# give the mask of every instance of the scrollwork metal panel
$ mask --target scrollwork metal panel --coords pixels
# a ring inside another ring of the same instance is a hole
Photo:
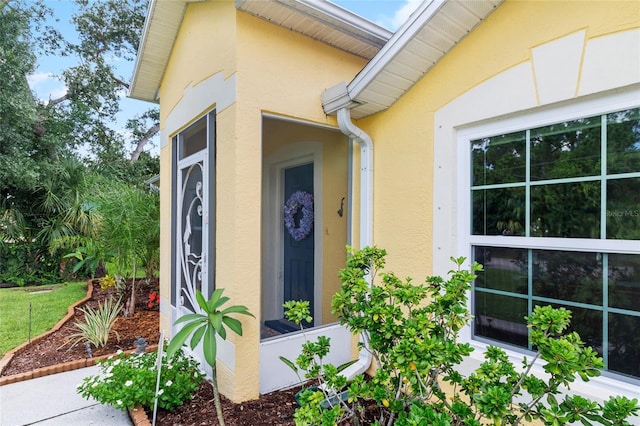
[[[178,236],[180,237],[179,250],[181,281],[179,297],[180,305],[195,313],[197,305],[195,294],[197,289],[202,291],[205,258],[204,245],[204,199],[203,162],[198,162],[180,171],[182,180],[179,209],[181,215]]]

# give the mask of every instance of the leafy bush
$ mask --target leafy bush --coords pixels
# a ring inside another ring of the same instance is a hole
[[[104,304],[98,301],[98,309],[89,308],[79,308],[85,315],[85,322],[76,322],[74,325],[79,331],[69,336],[66,341],[61,347],[70,344],[69,349],[73,348],[77,344],[84,341],[88,342],[95,347],[104,347],[108,341],[111,334],[114,333],[119,341],[119,336],[117,332],[113,331],[112,329],[122,308],[120,300],[116,301],[112,298],[108,298]]]
[[[116,278],[113,277],[108,274],[107,274],[103,277],[102,277],[98,280],[100,286],[102,290],[106,290],[110,287],[116,286]]]
[[[527,319],[532,346],[538,349],[532,361],[524,357],[521,370],[513,365],[504,350],[489,346],[484,355],[485,361],[471,374],[465,377],[458,371],[459,365],[474,350],[469,344],[459,342],[459,333],[472,317],[467,307],[467,295],[480,265],[474,263],[469,271],[460,270],[465,258],[452,259],[456,266],[445,281],[442,277],[429,277],[424,284],[414,284],[411,279],[401,280],[392,273],[381,273],[380,283],[375,283],[375,278],[384,266],[385,250],[367,247],[359,251],[350,251],[346,268],[341,271],[342,288],[332,300],[333,311],[352,332],[362,334],[378,370],[368,382],[362,376],[357,377],[348,385],[350,407],[336,406],[329,410],[321,410],[316,399],[310,395],[296,414],[297,424],[332,424],[345,415],[351,417],[354,424],[360,424],[358,416],[367,402],[374,401],[379,409],[378,424],[406,426],[415,425],[516,425],[536,420],[545,425],[560,425],[578,421],[585,425],[627,425],[626,418],[637,415],[640,410],[637,399],[614,397],[602,404],[565,393],[578,376],[583,382],[599,375],[603,362],[594,350],[586,346],[575,332],[567,333],[571,314],[569,310],[538,306]],[[545,373],[543,378],[531,375],[532,366],[540,359]],[[326,365],[317,374],[333,370]],[[370,288],[366,276],[371,276],[374,283]]]
[[[323,361],[329,353],[330,347],[330,338],[323,336],[319,336],[316,341],[309,341],[304,333],[305,341],[302,345],[301,352],[294,362],[283,356],[279,357],[297,376],[303,389],[297,394],[297,399],[302,408],[295,413],[294,418],[298,424],[313,424],[314,420],[322,418],[327,424],[334,424],[353,415],[352,411],[345,402],[342,390],[347,384],[345,377],[339,374],[344,369],[358,360],[354,360],[337,367]],[[313,319],[310,313],[310,301],[290,300],[283,304],[285,317],[304,330],[303,322],[311,323]],[[307,380],[312,380],[317,386],[306,388]]]
[[[100,375],[86,377],[77,388],[78,392],[86,399],[91,397],[104,404],[108,404],[120,409],[131,408],[139,404],[147,408],[152,408],[156,397],[157,363],[157,356],[155,352],[129,356],[120,351],[115,357],[100,362]],[[198,367],[198,362],[186,356],[182,350],[178,350],[172,358],[163,353],[160,380],[160,387],[158,393],[158,407],[169,410],[181,405],[186,401],[192,398],[204,376]]]
[[[48,248],[35,243],[29,244],[22,242],[3,242],[0,235],[0,282],[10,282],[23,286],[26,284],[36,283],[46,285],[53,284],[57,284],[65,280],[63,279],[71,275],[61,267],[62,259],[60,252],[49,252]]]

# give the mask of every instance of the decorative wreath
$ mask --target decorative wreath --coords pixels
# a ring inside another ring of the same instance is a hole
[[[296,241],[300,241],[306,238],[310,233],[313,226],[314,218],[313,199],[313,195],[303,191],[296,191],[289,197],[284,206],[284,223],[289,233]],[[295,220],[295,216],[301,208],[302,210],[302,218],[300,219],[299,226],[296,228]]]

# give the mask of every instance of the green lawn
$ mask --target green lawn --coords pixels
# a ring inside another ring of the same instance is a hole
[[[31,302],[31,339],[52,328],[66,313],[69,306],[86,296],[86,282],[73,282],[58,285],[37,287],[0,289],[0,357],[12,349],[27,341],[29,337],[29,311]]]

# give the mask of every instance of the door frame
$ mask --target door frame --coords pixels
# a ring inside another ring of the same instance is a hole
[[[288,145],[278,150],[264,160],[263,176],[263,254],[262,303],[262,322],[266,319],[278,319],[283,317],[284,311],[282,304],[284,296],[284,227],[283,206],[285,202],[284,197],[284,169],[313,162],[314,208],[314,322],[317,326],[322,324],[322,171],[322,143],[314,141],[304,141]]]
[[[209,167],[208,156],[209,146],[207,148],[191,155],[178,162],[177,167],[177,183],[178,193],[177,202],[180,204],[184,195],[183,190],[184,180],[183,182],[182,171],[198,163],[202,164],[202,242],[202,254],[201,275],[202,293],[206,297],[210,294],[209,283],[208,253],[209,245],[209,189],[210,185],[209,178]],[[194,312],[186,308],[181,299],[182,280],[184,272],[181,264],[184,253],[182,229],[181,217],[176,216],[176,236],[177,246],[175,288],[172,290],[176,292],[176,305],[178,316]],[[176,213],[180,215],[180,205],[176,205]],[[174,331],[178,331],[181,327],[174,327]]]

